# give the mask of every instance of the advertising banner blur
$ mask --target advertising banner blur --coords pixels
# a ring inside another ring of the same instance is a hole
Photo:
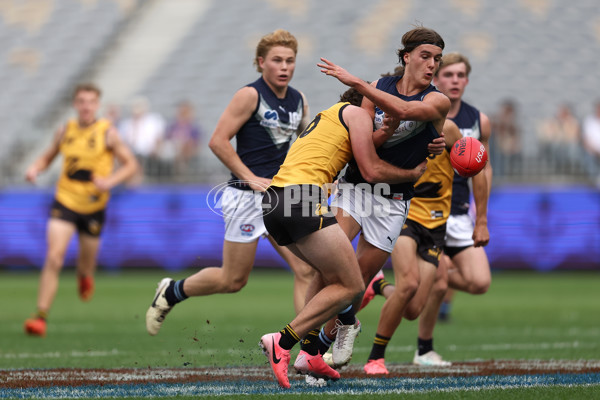
[[[219,200],[210,186],[172,187],[163,186],[115,190],[109,205],[99,258],[99,267],[109,270],[140,267],[157,267],[173,270],[220,265],[224,230],[224,223],[219,211]],[[490,198],[488,218],[491,241],[486,250],[493,269],[529,269],[543,271],[561,269],[600,269],[600,192],[586,187],[539,187],[495,187]],[[46,225],[53,194],[48,191],[17,189],[7,189],[0,193],[0,265],[14,268],[42,266],[46,248]],[[266,239],[259,242],[255,265],[267,267],[287,267]],[[69,248],[66,265],[75,265],[77,242],[74,238]]]

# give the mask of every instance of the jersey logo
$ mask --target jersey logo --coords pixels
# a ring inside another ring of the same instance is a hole
[[[443,211],[441,210],[432,210],[430,211],[431,219],[436,219],[443,218]]]
[[[253,231],[255,230],[255,226],[251,224],[242,224],[244,225],[240,225],[240,228],[242,236],[251,236]]]
[[[439,260],[441,255],[441,249],[439,248],[435,248],[435,247],[432,249],[428,249],[428,255],[434,257]]]
[[[410,138],[422,132],[426,127],[426,122],[422,121],[401,121],[391,137],[381,146],[385,148],[393,146]],[[374,121],[375,129],[379,129],[382,127],[385,114],[382,110],[376,108]]]
[[[475,121],[474,125],[470,128],[463,128],[459,129],[463,137],[472,137],[476,139],[480,139],[481,135],[478,121]]]
[[[296,133],[302,118],[302,113],[301,104],[297,111],[280,114],[270,106],[261,94],[259,102],[259,106],[255,116],[261,126],[267,131],[275,145],[279,148],[285,145],[289,144],[291,136]]]
[[[98,235],[100,232],[102,226],[98,221],[94,220],[90,220],[88,224],[88,230],[94,235]]]
[[[271,111],[267,111],[264,113],[264,117],[266,120],[270,120],[271,119],[275,120],[279,119],[279,117],[277,111],[273,110]]]

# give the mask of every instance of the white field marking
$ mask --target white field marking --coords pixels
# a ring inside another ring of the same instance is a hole
[[[571,342],[514,343],[498,343],[488,344],[466,345],[448,345],[439,347],[440,352],[488,351],[511,350],[532,350],[565,349],[597,349],[600,345],[594,341],[587,341],[583,342],[577,341]],[[386,351],[397,353],[414,353],[416,346],[412,345],[408,346],[388,346]],[[356,346],[353,352],[356,354],[365,354],[371,352],[371,347],[360,346]]]
[[[594,349],[599,347],[598,343],[592,342],[584,342],[575,341],[571,342],[554,342],[532,343],[507,343],[487,344],[468,346],[470,345],[449,345],[444,347],[451,352],[478,351],[488,351],[511,350],[527,350],[572,349]]]

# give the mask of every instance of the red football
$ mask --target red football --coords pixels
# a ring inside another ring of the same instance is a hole
[[[456,173],[464,177],[471,177],[479,173],[486,165],[488,157],[485,148],[479,140],[471,137],[463,137],[455,142],[450,153],[450,161]]]

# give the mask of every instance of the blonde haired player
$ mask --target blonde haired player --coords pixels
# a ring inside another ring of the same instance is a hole
[[[309,112],[308,105],[303,94],[289,85],[294,73],[297,50],[297,42],[294,36],[287,31],[280,29],[264,36],[258,43],[254,62],[261,77],[237,91],[219,119],[209,144],[212,151],[232,173],[232,177],[222,196],[222,206],[225,222],[222,267],[208,267],[184,279],[176,281],[166,277],[160,282],[153,301],[146,314],[146,327],[149,335],[157,335],[167,314],[178,303],[190,297],[211,295],[217,293],[231,293],[240,291],[246,284],[254,264],[259,238],[267,234],[262,217],[261,202],[264,192],[286,157],[292,137],[306,126]],[[287,248],[277,245],[271,236],[267,236],[274,247],[294,272],[294,304],[297,312],[302,308],[307,287],[313,274],[309,265],[292,254]],[[230,142],[235,136],[237,149]]]
[[[57,184],[55,197],[47,227],[47,252],[40,278],[36,314],[32,319],[27,319],[24,326],[26,333],[39,336],[46,336],[48,314],[58,288],[59,274],[63,266],[65,254],[69,243],[74,233],[78,231],[79,241],[79,253],[77,261],[77,270],[79,295],[82,300],[87,301],[91,299],[94,289],[94,274],[106,208],[112,188],[133,176],[138,168],[137,162],[129,149],[120,138],[117,131],[107,119],[97,119],[101,93],[100,89],[92,84],[81,84],[74,89],[73,106],[77,113],[77,118],[68,121],[64,126],[57,130],[50,145],[36,161],[27,169],[26,179],[35,184],[37,175],[48,167],[58,154],[62,154],[63,158],[62,170]],[[115,157],[120,162],[120,168],[113,169]]]

